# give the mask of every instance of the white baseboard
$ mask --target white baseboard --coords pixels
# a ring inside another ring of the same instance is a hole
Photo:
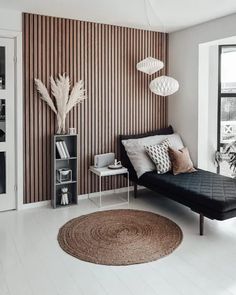
[[[50,206],[51,202],[50,200],[46,200],[46,201],[35,202],[33,203],[23,204],[20,209],[20,210],[37,208]]]
[[[51,206],[51,201],[49,200],[45,201],[36,202],[32,203],[24,204],[18,209],[20,210],[38,208],[43,207],[47,207]],[[120,193],[127,192],[127,187],[123,187],[125,188],[122,188],[111,190],[102,191],[103,196],[104,195],[108,195],[114,192],[116,193]],[[94,193],[78,195],[78,200],[88,199],[88,194],[90,197],[90,198],[99,196],[99,192],[94,192]],[[130,185],[129,190],[132,191],[134,190],[133,186],[131,186]],[[145,187],[139,186],[138,185],[138,190],[142,189]]]

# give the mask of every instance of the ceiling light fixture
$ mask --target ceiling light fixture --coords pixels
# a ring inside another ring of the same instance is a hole
[[[171,77],[167,76],[161,76],[152,80],[149,86],[150,90],[154,93],[160,96],[164,96],[165,97],[173,94],[178,91],[179,87],[179,84],[177,80]]]
[[[173,94],[178,91],[179,87],[179,85],[178,81],[171,77],[163,75],[151,81],[149,87],[152,92],[160,96],[164,96],[165,97]],[[164,63],[161,61],[152,57],[148,57],[143,60],[139,62],[136,66],[138,70],[150,75],[154,74],[160,70],[164,67]],[[147,9],[147,5],[146,1],[148,1],[148,3],[151,7],[157,18],[158,19],[160,20],[155,12],[155,10],[152,5],[150,0],[144,0],[145,10],[146,8],[146,14],[149,26],[151,27],[150,21],[149,21]]]
[[[137,64],[136,66],[137,70],[138,70],[145,73],[149,75],[151,75],[160,70],[164,67],[164,63],[161,61],[157,59],[150,57],[148,57],[138,63]]]

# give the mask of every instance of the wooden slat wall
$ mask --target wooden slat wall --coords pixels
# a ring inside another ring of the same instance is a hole
[[[94,154],[112,152],[118,153],[117,138],[118,134],[133,134],[157,129],[167,125],[167,100],[156,96],[149,91],[148,86],[155,75],[151,77],[136,70],[136,63],[148,56],[157,57],[167,64],[167,34],[101,24],[30,14],[23,14],[24,73],[24,128],[25,132],[24,145],[25,164],[24,185],[24,203],[41,201],[50,199],[51,193],[51,136],[56,132],[56,123],[54,115],[49,108],[39,97],[35,89],[34,82],[35,77],[40,78],[49,88],[49,79],[50,75],[56,76],[65,72],[70,76],[72,85],[80,79],[84,79],[88,97],[85,102],[72,110],[68,118],[68,126],[77,128],[79,139],[78,147],[79,155],[78,171],[79,175],[78,192],[82,194],[99,190],[97,179],[89,174],[88,169],[92,163]],[[103,189],[110,189],[115,186],[120,188],[126,184],[122,177],[110,178],[103,182]],[[164,69],[157,74],[166,74]]]

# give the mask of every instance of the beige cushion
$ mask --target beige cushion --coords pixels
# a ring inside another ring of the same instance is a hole
[[[174,149],[170,147],[169,148],[169,154],[172,165],[173,174],[176,175],[182,173],[188,173],[195,172],[196,170],[193,166],[193,164],[188,151],[187,147],[185,147],[179,150]]]
[[[155,164],[152,161],[146,152],[145,148],[144,146],[160,144],[161,142],[167,138],[168,138],[169,142],[170,142],[170,146],[176,149],[180,149],[184,146],[180,136],[176,133],[168,135],[160,135],[150,136],[143,138],[130,139],[126,140],[122,140],[122,143],[124,146],[128,156],[136,172],[138,177],[139,177],[146,172],[148,172],[156,170]]]

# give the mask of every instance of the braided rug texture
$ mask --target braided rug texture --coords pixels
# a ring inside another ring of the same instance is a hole
[[[181,243],[183,235],[180,227],[168,218],[150,212],[137,210],[124,209],[122,210],[115,210],[101,211],[75,218],[71,220],[61,227],[58,234],[58,242],[62,249],[69,254],[81,260],[98,264],[109,265],[128,265],[148,262],[156,260],[173,252]]]

